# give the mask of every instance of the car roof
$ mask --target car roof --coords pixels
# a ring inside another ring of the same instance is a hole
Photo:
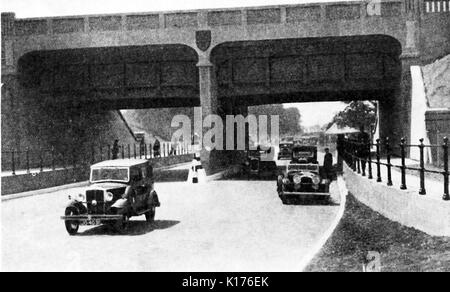
[[[146,164],[150,161],[143,159],[119,159],[117,160],[111,160],[105,161],[95,164],[91,166],[92,168],[107,167],[129,167],[142,165]]]
[[[300,145],[296,144],[294,147],[294,149],[298,149],[317,150],[317,146],[304,145]]]

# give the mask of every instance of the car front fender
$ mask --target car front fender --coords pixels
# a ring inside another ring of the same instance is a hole
[[[87,209],[86,208],[83,204],[82,202],[74,201],[74,200],[67,203],[66,208],[72,207],[76,208],[79,212],[79,214],[83,214],[87,213]]]
[[[161,205],[159,199],[159,198],[156,191],[152,191],[150,194],[149,199],[149,205],[152,205],[156,207],[160,207]]]
[[[127,207],[128,205],[128,200],[126,199],[120,199],[116,201],[111,207],[111,208],[122,209]]]

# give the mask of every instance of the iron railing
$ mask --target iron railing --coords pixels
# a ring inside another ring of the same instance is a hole
[[[78,149],[63,151],[59,151],[54,148],[48,149],[41,148],[36,150],[27,149],[22,151],[14,150],[3,150],[1,159],[2,165],[2,172],[10,172],[11,175],[16,175],[20,172],[26,173],[37,172],[60,169],[75,168],[88,164],[92,164],[107,160],[111,160],[115,157],[118,159],[154,159],[152,158],[175,156],[189,154],[193,153],[193,147],[187,143],[179,144],[175,146],[170,143],[161,143],[159,150],[155,149],[153,144],[124,144],[115,149],[112,145],[91,146],[81,151]]]
[[[375,144],[349,139],[344,139],[339,142],[344,144],[337,147],[342,150],[340,154],[350,167],[359,174],[366,176],[370,179],[374,178],[373,164],[376,164],[376,180],[381,183],[383,180],[381,172],[381,167],[386,167],[387,177],[387,186],[393,186],[392,175],[392,168],[400,169],[401,177],[400,189],[407,190],[407,178],[406,174],[407,170],[413,171],[419,173],[420,182],[419,195],[427,195],[426,186],[426,172],[443,176],[443,189],[444,191],[443,200],[450,201],[449,186],[449,149],[448,138],[444,137],[442,145],[424,145],[424,139],[420,139],[418,144],[407,144],[404,137],[398,145],[392,144],[388,137],[382,140],[378,139]],[[425,148],[442,148],[443,158],[443,169],[436,170],[428,169],[425,164]],[[420,155],[419,167],[406,166],[406,161],[408,149],[418,148]],[[392,160],[393,156],[402,158],[400,165],[396,165],[392,164]],[[372,152],[373,147],[375,150],[375,157],[373,157]],[[386,162],[382,162],[382,157],[386,157]]]

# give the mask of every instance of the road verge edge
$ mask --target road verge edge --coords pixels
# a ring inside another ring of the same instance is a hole
[[[304,272],[307,267],[312,261],[320,252],[328,240],[332,235],[336,229],[344,215],[346,204],[347,197],[349,193],[343,176],[338,176],[337,181],[339,191],[340,199],[340,205],[338,213],[335,218],[331,225],[315,245],[310,253],[302,261],[300,265],[300,271]]]

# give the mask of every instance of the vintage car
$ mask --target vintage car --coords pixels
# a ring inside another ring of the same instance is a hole
[[[135,216],[145,215],[147,222],[152,222],[155,217],[156,207],[161,207],[158,196],[154,189],[153,169],[148,160],[131,160],[115,160],[102,162],[91,166],[90,175],[90,186],[83,192],[75,196],[69,196],[69,202],[65,210],[65,216],[60,217],[64,221],[67,232],[71,235],[75,235],[78,231],[80,225],[95,225],[108,224],[113,226],[120,232],[125,230],[130,217]]]
[[[297,144],[293,147],[292,151],[292,155],[291,158],[293,163],[294,162],[300,164],[306,164],[310,163],[313,164],[318,164],[317,155],[317,147],[315,146],[305,146]]]
[[[294,145],[292,142],[288,142],[284,141],[279,144],[279,149],[278,160],[292,159],[292,150]]]
[[[243,167],[244,173],[246,173],[249,179],[252,177],[257,177],[259,178],[263,176],[270,175],[276,172],[277,168],[276,163],[274,159],[275,149],[274,147],[268,147],[268,149],[264,150],[260,147],[258,147],[257,150],[252,150],[248,151],[247,155],[247,159]]]
[[[330,197],[329,189],[330,181],[321,177],[320,171],[320,167],[317,161],[317,148],[313,146],[298,146],[293,148],[292,159],[289,165],[287,165],[284,173],[278,177],[277,184],[277,190],[280,198],[284,204],[286,204],[293,200],[304,199],[323,199],[328,200]]]

